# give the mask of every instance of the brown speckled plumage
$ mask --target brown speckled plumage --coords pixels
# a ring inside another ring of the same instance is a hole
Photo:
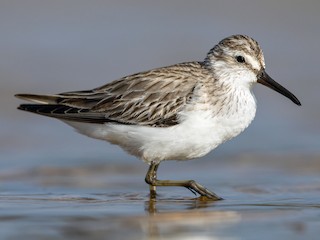
[[[125,77],[89,91],[82,91],[68,92],[46,97],[51,100],[49,105],[40,104],[38,109],[33,112],[67,120],[91,122],[95,123],[112,122],[116,122],[125,124],[146,125],[157,127],[165,127],[174,125],[178,123],[177,114],[186,103],[192,99],[193,91],[197,83],[208,76],[208,72],[200,62],[190,62],[188,63],[183,63],[139,73]],[[19,95],[19,97],[26,99],[32,99],[37,98],[37,95]],[[46,96],[42,96],[45,102]]]

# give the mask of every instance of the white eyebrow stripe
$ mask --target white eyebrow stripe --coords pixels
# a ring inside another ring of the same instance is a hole
[[[252,56],[248,55],[246,55],[245,58],[247,63],[250,64],[253,69],[260,70],[261,67],[259,62],[255,60]]]

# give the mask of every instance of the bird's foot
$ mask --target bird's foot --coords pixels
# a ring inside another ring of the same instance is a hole
[[[194,181],[195,180],[190,180],[186,186],[185,187],[191,191],[191,192],[195,194],[198,193],[198,194],[211,200],[217,201],[218,200],[222,200],[224,199],[220,197],[214,193],[208,190],[208,189]]]

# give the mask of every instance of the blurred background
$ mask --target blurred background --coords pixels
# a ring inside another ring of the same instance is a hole
[[[268,1],[258,2],[250,0],[230,1],[142,1],[111,1],[58,0],[52,1],[28,0],[0,0],[0,124],[0,168],[27,165],[34,161],[36,165],[48,162],[71,161],[75,159],[103,159],[127,162],[133,159],[115,146],[79,135],[59,121],[15,110],[22,101],[14,98],[14,93],[57,93],[66,91],[90,89],[104,84],[118,78],[141,71],[186,61],[202,61],[211,47],[223,38],[233,34],[246,34],[256,39],[264,50],[268,73],[296,95],[302,103],[301,107],[294,105],[291,101],[263,86],[257,85],[254,90],[258,103],[257,115],[251,126],[237,138],[223,145],[204,159],[211,159],[218,156],[258,153],[265,154],[309,154],[314,155],[319,154],[320,149],[319,132],[319,91],[320,87],[319,74],[320,2],[315,0],[298,1],[294,0]]]
[[[317,239],[319,234],[320,138],[319,116],[320,84],[319,78],[320,0],[270,0],[266,1],[244,0],[233,1],[229,0],[173,0],[169,1],[123,0],[0,0],[0,235],[0,239],[55,239],[63,237],[67,239],[96,239],[107,236],[111,239],[144,239],[158,235],[169,237],[165,239],[221,239],[269,239],[302,239]],[[121,77],[142,71],[186,61],[202,61],[210,49],[222,39],[233,34],[245,34],[251,36],[259,42],[264,52],[268,74],[296,95],[303,105],[299,107],[283,96],[261,85],[255,85],[254,90],[258,104],[257,115],[251,126],[236,138],[222,145],[199,161],[177,162],[167,162],[160,167],[159,178],[176,179],[194,178],[216,192],[227,200],[216,203],[198,203],[190,192],[178,188],[160,189],[160,199],[155,207],[148,199],[148,188],[144,181],[147,166],[115,146],[80,135],[68,126],[54,119],[16,110],[23,101],[13,97],[17,93],[55,93],[94,88]],[[148,218],[148,214],[154,217],[156,212],[169,213],[153,218]]]

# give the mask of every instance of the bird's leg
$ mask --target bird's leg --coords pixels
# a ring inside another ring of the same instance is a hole
[[[182,180],[178,181],[172,180],[158,180],[157,177],[157,170],[159,166],[159,163],[152,162],[146,175],[145,181],[150,185],[150,198],[154,199],[155,197],[156,199],[156,186],[178,186],[185,187],[195,194],[196,193],[200,194],[200,195],[213,200],[222,200],[222,198],[218,196],[193,180]]]
[[[156,197],[156,184],[152,184],[156,179],[157,181],[157,171],[159,164],[158,162],[157,164],[153,162],[151,163],[146,176],[145,179],[145,181],[149,184],[150,190],[150,197],[151,199],[155,199]]]

